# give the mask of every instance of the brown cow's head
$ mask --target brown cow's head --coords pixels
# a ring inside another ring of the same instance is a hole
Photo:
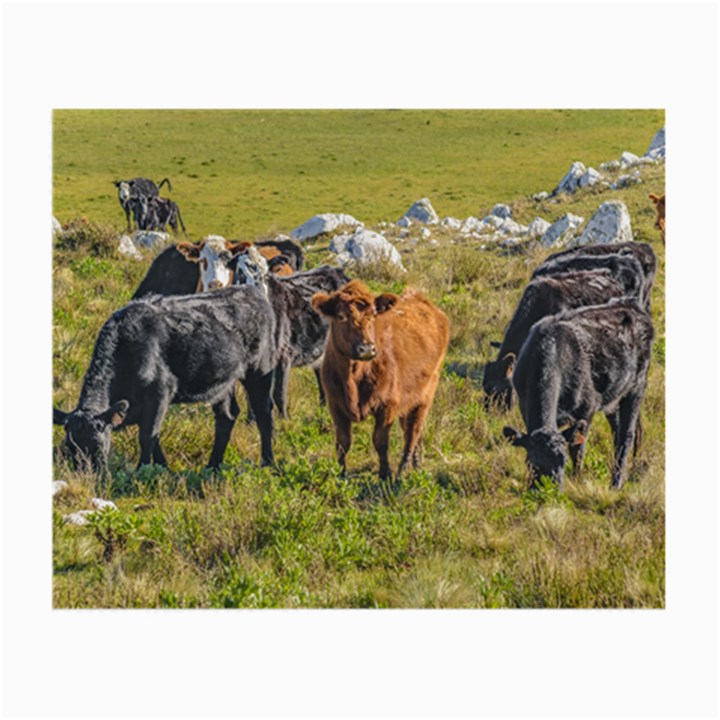
[[[658,196],[650,193],[649,198],[655,204],[657,215],[656,222],[654,227],[661,231],[661,237],[664,245],[665,239],[665,215],[666,203],[665,194]]]
[[[220,236],[210,235],[199,243],[180,242],[176,247],[184,256],[186,260],[199,264],[200,274],[198,286],[198,291],[202,292],[227,287],[233,284],[234,273],[230,266],[238,255],[251,245],[252,243],[229,241]]]
[[[337,351],[349,359],[366,361],[371,360],[378,354],[375,342],[375,317],[391,308],[400,300],[399,296],[389,293],[373,296],[365,285],[360,280],[354,280],[331,294],[317,293],[311,299],[312,308],[330,320],[330,337]]]

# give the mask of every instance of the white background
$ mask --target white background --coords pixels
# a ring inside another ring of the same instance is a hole
[[[718,631],[718,16],[716,3],[667,2],[541,3],[278,3],[2,3],[2,220],[0,240],[2,320],[2,481],[2,707],[6,717],[468,717],[717,717]],[[360,108],[666,108],[668,145],[667,352],[667,609],[651,611],[52,611],[50,496],[51,456],[51,110],[56,107],[121,108]]]

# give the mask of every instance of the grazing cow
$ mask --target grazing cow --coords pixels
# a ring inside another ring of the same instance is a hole
[[[331,322],[321,373],[330,412],[334,422],[339,465],[345,473],[346,456],[351,444],[351,424],[362,420],[372,414],[375,420],[373,442],[380,459],[380,477],[387,480],[391,475],[388,452],[390,428],[395,418],[399,418],[405,437],[403,455],[397,473],[399,477],[407,463],[418,464],[418,443],[423,424],[433,401],[449,339],[449,322],[445,314],[418,292],[406,290],[402,297],[388,292],[374,297],[362,282],[354,280],[332,294],[318,293],[312,297],[312,306]]]
[[[513,401],[512,372],[516,358],[533,324],[544,317],[578,307],[602,304],[612,299],[629,295],[638,298],[640,288],[637,282],[630,292],[606,270],[594,270],[538,277],[529,283],[507,328],[496,359],[487,363],[484,370],[483,383],[486,411],[494,404],[505,410],[511,409]]]
[[[540,276],[577,270],[588,270],[605,268],[622,271],[629,266],[624,265],[601,259],[617,255],[634,257],[640,264],[642,272],[643,288],[641,299],[641,303],[649,312],[651,291],[656,272],[657,264],[655,253],[648,243],[625,242],[614,244],[598,244],[582,246],[558,252],[548,257],[534,272],[532,278]],[[588,256],[594,256],[598,260],[594,262]]]
[[[96,471],[106,471],[112,429],[139,425],[140,465],[151,463],[167,464],[159,443],[159,432],[169,404],[204,402],[211,403],[215,417],[215,439],[208,466],[216,469],[221,464],[238,411],[234,388],[239,380],[245,386],[258,423],[261,440],[261,458],[263,466],[273,463],[271,397],[272,371],[276,364],[277,340],[275,318],[269,304],[257,287],[236,287],[205,294],[176,297],[153,296],[132,302],[112,315],[100,331],[76,409],[69,413],[54,409],[54,423],[64,425],[66,433],[65,445],[75,466],[91,464]]]
[[[187,237],[187,232],[182,219],[178,205],[172,200],[158,196],[148,197],[141,195],[130,197],[129,204],[134,216],[137,227],[141,230],[159,230],[164,232],[168,223],[175,234],[179,224]]]
[[[548,476],[561,487],[567,455],[565,443],[569,443],[574,469],[580,471],[585,448],[586,434],[595,413],[603,410],[612,428],[615,449],[612,488],[621,488],[626,476],[628,453],[635,444],[641,402],[646,388],[653,338],[653,328],[649,315],[632,299],[618,299],[603,305],[580,308],[544,318],[534,325],[518,356],[513,375],[513,381],[527,431],[526,435],[511,427],[504,428],[504,434],[514,445],[525,447],[534,484],[542,476]],[[570,426],[561,433],[561,426]]]
[[[655,205],[657,215],[656,222],[654,226],[656,229],[660,230],[663,245],[665,245],[665,209],[666,205],[665,194],[658,196],[654,194],[649,194],[649,198]]]
[[[128,180],[113,181],[118,190],[118,198],[122,208],[126,215],[127,229],[131,230],[131,198],[138,196],[153,197],[158,196],[160,188],[166,183],[172,192],[172,186],[169,179],[165,178],[157,185],[152,181],[146,178],[141,177]]]

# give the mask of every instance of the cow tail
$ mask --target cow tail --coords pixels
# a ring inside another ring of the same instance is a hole
[[[164,185],[162,184],[167,184],[170,191],[172,191],[172,186],[170,181],[168,178],[164,178],[158,185],[158,190]]]
[[[181,214],[179,208],[177,208],[177,218],[179,222],[185,236],[185,237],[189,239],[189,237],[182,219]]]

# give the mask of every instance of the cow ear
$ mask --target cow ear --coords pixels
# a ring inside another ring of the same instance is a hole
[[[315,311],[327,317],[334,317],[337,310],[337,297],[335,296],[324,293],[315,293],[311,299],[311,305]]]
[[[528,436],[523,434],[516,429],[508,426],[503,428],[503,434],[505,438],[509,441],[515,446],[527,447],[527,440]]]
[[[185,257],[185,259],[191,262],[199,262],[201,249],[204,247],[204,242],[199,243],[185,242],[181,242],[176,245],[176,249]]]
[[[391,293],[385,293],[376,297],[374,303],[377,314],[383,313],[391,309],[400,299],[398,295]]]
[[[513,372],[516,358],[515,354],[511,352],[506,354],[502,359],[502,365],[506,377],[511,377]]]
[[[118,427],[124,420],[127,414],[129,407],[128,401],[124,400],[120,400],[115,403],[107,410],[96,417],[114,428]]]
[[[655,203],[657,203],[659,200],[660,199],[656,194],[652,193],[648,195],[649,199]]]
[[[53,408],[53,424],[58,425],[64,425],[66,421],[69,414],[60,410],[56,408]]]
[[[226,241],[226,249],[231,252],[232,255],[235,256],[243,252],[250,247],[253,243],[242,241]]]
[[[582,418],[565,430],[562,434],[568,444],[574,446],[583,445],[586,441],[587,422]]]

